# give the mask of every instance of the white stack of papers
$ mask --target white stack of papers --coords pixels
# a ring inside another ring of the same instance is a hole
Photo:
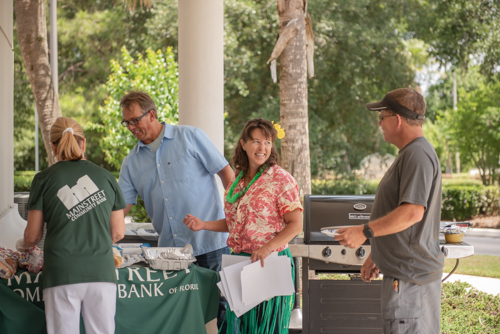
[[[222,270],[220,273],[221,280],[217,285],[227,300],[232,311],[239,317],[262,302],[276,296],[287,296],[294,293],[294,285],[291,273],[291,260],[286,256],[277,256],[277,253],[273,253],[264,260],[264,267],[261,267],[261,262],[259,261],[252,263],[249,257],[230,255],[223,255],[222,260]]]

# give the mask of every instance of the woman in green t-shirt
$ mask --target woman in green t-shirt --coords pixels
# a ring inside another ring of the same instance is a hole
[[[48,333],[80,333],[80,314],[83,318],[86,333],[114,333],[115,325],[114,318],[116,310],[116,278],[111,244],[123,238],[125,230],[123,209],[126,205],[123,196],[114,176],[109,172],[85,159],[84,155],[86,142],[81,126],[71,118],[59,117],[50,130],[50,139],[54,154],[58,157],[58,162],[37,174],[32,182],[28,207],[28,222],[23,239],[18,241],[18,250],[28,249],[36,245],[42,237],[44,221],[47,228],[44,245],[44,266],[42,280]]]

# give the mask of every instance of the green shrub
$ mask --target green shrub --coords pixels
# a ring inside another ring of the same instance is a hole
[[[443,177],[442,182],[443,187],[450,186],[482,186],[483,184],[481,180],[475,179],[455,179],[457,178],[451,179],[444,178]]]
[[[467,179],[455,180],[448,180],[443,180],[442,197],[442,220],[454,220],[461,221],[473,218],[474,216],[481,215],[490,216],[499,214],[500,204],[500,187],[496,186],[483,186],[479,181]],[[343,176],[330,180],[323,180],[317,179],[311,181],[312,194],[319,195],[352,195],[375,194],[378,185],[378,181],[369,181],[352,176]]]
[[[34,177],[36,173],[35,171],[16,171],[14,174],[14,192],[29,192],[30,190],[31,184]],[[119,173],[119,172],[112,172],[112,173],[118,181]]]
[[[18,172],[14,172],[14,192],[29,192],[30,190],[31,184],[35,174],[37,174],[33,171],[22,171]]]
[[[452,220],[461,221],[473,218],[478,215],[490,216],[499,214],[500,206],[500,187],[496,186],[483,186],[474,180],[459,180],[463,183],[452,182],[451,184],[444,184],[442,191],[442,220]],[[311,181],[312,194],[319,195],[354,195],[375,194],[378,185],[378,181],[368,181],[352,175],[344,175],[332,180],[324,180],[316,179]],[[14,192],[20,192],[30,191],[31,182],[35,174],[35,171],[14,172]],[[144,201],[138,196],[138,204],[133,206],[129,214],[137,222],[146,222],[150,221],[144,206]],[[119,172],[113,172],[113,175],[118,178]]]
[[[133,221],[138,223],[147,222],[151,222],[151,220],[147,213],[146,209],[145,208],[144,200],[138,195],[137,201],[137,205],[133,205],[130,210],[129,215],[132,216]]]
[[[487,216],[498,215],[500,210],[500,186],[487,186],[482,188],[481,195],[481,203],[480,214]]]
[[[33,171],[24,171],[20,172],[14,172],[14,192],[29,192],[31,185],[33,179],[36,173]],[[145,208],[143,199],[138,196],[138,201],[137,205],[132,206],[129,214],[135,222],[150,222],[150,219],[147,213]],[[111,172],[118,180],[119,172]]]
[[[462,220],[470,218],[479,214],[480,210],[480,202],[481,186],[458,186],[455,185],[443,187],[442,194],[442,220]]]
[[[137,144],[137,140],[126,127],[122,127],[119,123],[122,119],[122,111],[120,105],[120,100],[129,90],[139,90],[147,92],[155,102],[157,107],[157,116],[160,121],[165,121],[170,124],[178,124],[178,68],[172,48],[168,47],[165,53],[160,50],[156,52],[149,48],[145,51],[145,55],[138,54],[136,59],[132,57],[130,52],[123,46],[121,59],[111,61],[111,73],[105,86],[108,96],[104,102],[104,106],[100,108],[100,122],[89,124],[89,127],[102,133],[99,145],[105,155],[105,160],[114,168],[119,169],[123,160],[132,148]]]
[[[457,185],[453,185],[449,186],[443,186],[442,197],[442,220],[454,220],[461,221],[466,220],[478,215],[482,215],[489,216],[498,214],[500,206],[500,188],[497,186],[475,186],[467,185],[463,186]]]
[[[312,194],[317,195],[354,195],[375,194],[378,185],[378,181],[369,181],[350,175],[344,175],[332,180],[312,180],[311,183]]]

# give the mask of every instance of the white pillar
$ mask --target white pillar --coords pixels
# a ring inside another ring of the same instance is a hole
[[[13,1],[0,1],[0,72],[2,75],[2,80],[0,80],[0,101],[2,101],[2,106],[0,109],[0,141],[1,139],[0,151],[0,246],[13,249],[15,245],[15,241],[22,236],[26,223],[19,215],[16,204],[14,204],[14,171],[13,167],[14,151],[14,139],[13,135],[14,121],[14,65],[13,42]]]
[[[13,98],[14,94],[13,89],[13,78],[14,74],[13,67],[13,1],[0,1],[0,72],[3,78],[0,82],[0,101],[3,101],[0,110],[1,119],[3,120],[0,124],[0,134],[2,145],[0,145],[0,177],[2,181],[0,189],[0,214],[6,210],[8,206],[13,204],[13,159],[14,155],[13,150],[13,126],[14,122],[13,111]]]
[[[224,142],[224,123],[223,119],[224,107],[224,78],[223,37],[224,13],[223,0],[178,0],[178,53],[179,75],[179,124],[196,126],[204,130],[216,146],[223,154]]]

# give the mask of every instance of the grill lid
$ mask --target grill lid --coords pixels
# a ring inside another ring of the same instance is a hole
[[[304,203],[304,242],[307,244],[340,244],[332,238],[334,237],[323,231],[338,229],[345,226],[356,226],[364,224],[368,222],[370,217],[370,213],[375,196],[373,195],[306,195]]]

